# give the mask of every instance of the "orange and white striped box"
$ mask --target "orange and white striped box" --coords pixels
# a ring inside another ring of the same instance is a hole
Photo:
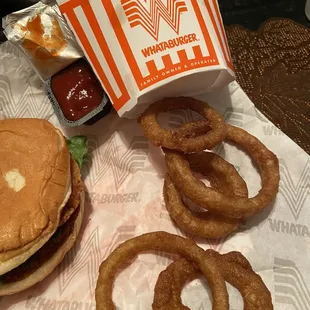
[[[197,95],[225,86],[235,78],[230,54],[218,5],[217,0],[57,0],[61,11],[66,18],[103,86],[119,115],[126,117],[136,117],[148,104],[166,96]]]

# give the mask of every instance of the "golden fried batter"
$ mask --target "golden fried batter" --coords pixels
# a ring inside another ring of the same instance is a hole
[[[225,280],[239,290],[244,301],[244,310],[273,310],[271,294],[259,275],[254,272],[250,264],[244,256],[238,252],[232,252],[222,255],[212,250],[206,250],[207,255],[215,258]],[[184,310],[189,310],[189,308],[182,304],[181,295],[182,290],[187,281],[190,281],[199,276],[199,270],[189,261],[185,259],[179,259],[171,264],[160,274],[155,287],[154,301],[152,306],[153,310],[173,309]]]

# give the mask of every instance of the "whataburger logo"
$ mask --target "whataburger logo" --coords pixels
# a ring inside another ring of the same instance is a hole
[[[281,184],[280,183],[279,193],[283,196],[287,203],[293,215],[296,220],[299,218],[300,214],[305,203],[309,198],[310,178],[310,161],[309,158],[305,165],[303,170],[300,175],[298,180],[295,183],[284,161],[280,160]]]
[[[87,270],[87,276],[83,273],[83,280],[86,282],[88,277],[88,288],[90,293],[93,294],[94,292],[98,275],[98,268],[102,261],[119,245],[125,241],[134,237],[136,226],[134,225],[126,225],[118,228],[104,250],[103,258],[101,252],[99,227],[95,228],[85,241],[82,247],[76,244],[75,244],[71,250],[65,257],[63,262],[59,267],[59,278],[58,276],[59,292],[61,296],[76,278],[80,276],[83,270]],[[86,283],[85,284],[85,288],[87,289]],[[85,307],[85,310],[90,308]]]
[[[3,112],[5,117],[12,116],[18,118],[29,117],[42,118],[46,119],[52,115],[53,111],[51,106],[47,97],[45,95],[40,101],[40,96],[36,96],[36,90],[31,83],[28,83],[23,92],[22,96],[18,100],[14,97],[13,93],[10,79],[4,75],[0,75],[0,110]],[[31,80],[32,75],[27,78]]]
[[[187,11],[186,4],[184,0],[167,0],[167,6],[160,0],[122,0],[121,2],[130,25],[133,28],[139,26],[143,27],[156,41],[158,41],[160,24],[161,18],[179,35],[181,13]],[[149,3],[149,9],[144,5]]]
[[[282,304],[291,305],[291,309],[306,310],[310,310],[310,292],[307,284],[302,273],[297,267],[293,261],[283,259],[279,258],[275,258],[274,273],[275,297],[275,302]]]
[[[117,136],[115,133],[106,143],[104,147],[100,148],[101,141],[99,136],[88,136],[89,153],[85,161],[83,175],[87,176],[86,182],[89,189],[93,188],[109,170],[112,170],[116,190],[120,190],[119,189],[128,177],[138,171],[143,169],[145,161],[147,157],[148,149],[148,140],[142,136],[133,136],[128,148],[123,145],[119,145],[117,141]],[[120,149],[126,149],[121,155],[120,153]]]
[[[99,228],[97,227],[88,237],[88,239],[84,242],[82,247],[76,244],[75,243],[73,247],[64,258],[63,262],[59,267],[59,275],[58,279],[59,289],[60,296],[69,287],[73,280],[83,269],[87,269],[87,275],[88,276],[84,275],[84,280],[86,283],[88,279],[88,285],[89,291],[93,291],[95,287],[96,283],[97,275],[99,266],[101,262],[100,239]]]

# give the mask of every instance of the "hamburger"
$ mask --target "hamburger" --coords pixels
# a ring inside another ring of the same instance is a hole
[[[11,119],[0,121],[0,203],[1,207],[0,226],[0,296],[15,294],[32,286],[46,278],[58,265],[76,241],[82,222],[84,211],[84,186],[80,172],[80,168],[87,150],[86,137],[77,137],[67,140],[60,131],[47,121],[39,119]]]

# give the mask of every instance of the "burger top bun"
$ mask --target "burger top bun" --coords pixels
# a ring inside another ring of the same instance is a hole
[[[15,282],[9,283],[0,283],[0,297],[3,296],[15,294],[25,290],[31,287],[46,278],[62,261],[67,252],[70,250],[76,241],[80,230],[83,218],[84,212],[84,205],[85,195],[84,190],[80,194],[80,200],[79,209],[75,212],[79,212],[78,213],[72,224],[70,223],[72,226],[71,232],[65,240],[53,255],[53,256],[41,265],[32,273],[27,277]],[[68,223],[63,224],[68,226]]]
[[[70,156],[65,139],[60,131],[47,121],[36,119],[10,119],[0,121],[0,204],[1,208],[0,225],[0,276],[24,262],[46,242],[56,230],[58,226],[61,212],[71,194]]]

